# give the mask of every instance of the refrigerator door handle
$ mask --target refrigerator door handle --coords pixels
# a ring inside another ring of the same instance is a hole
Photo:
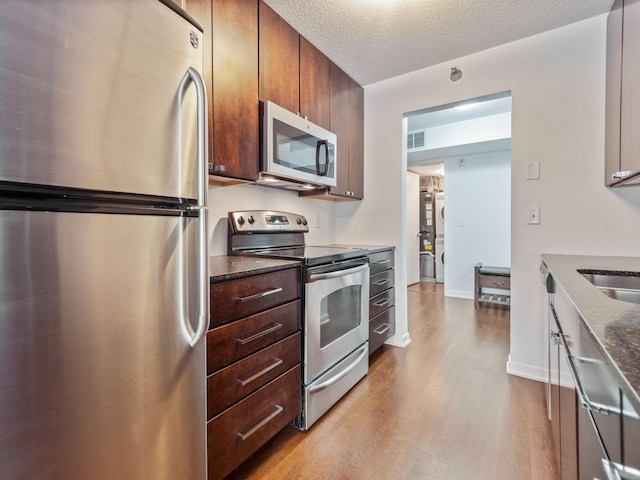
[[[198,185],[197,200],[197,205],[189,208],[198,212],[198,254],[197,258],[198,264],[198,326],[190,342],[190,347],[195,348],[204,339],[209,323],[209,272],[207,219],[208,215],[207,206],[208,178],[207,151],[207,101],[205,84],[199,72],[193,68],[189,67],[180,84],[180,92],[184,92],[190,80],[195,85],[197,94],[197,181]]]

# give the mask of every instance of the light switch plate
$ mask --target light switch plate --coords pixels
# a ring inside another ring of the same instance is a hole
[[[532,207],[528,208],[528,222],[526,222],[530,225],[536,225],[540,224],[540,207]]]
[[[529,162],[528,165],[527,180],[539,180],[540,178],[540,162],[538,161],[532,161],[534,162]]]

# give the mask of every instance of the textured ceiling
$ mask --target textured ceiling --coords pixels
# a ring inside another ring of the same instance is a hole
[[[613,0],[264,0],[268,4],[299,32],[363,86],[422,68],[440,63],[605,13],[610,9]]]

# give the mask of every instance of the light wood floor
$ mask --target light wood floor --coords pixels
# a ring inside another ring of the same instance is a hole
[[[306,433],[287,428],[229,476],[234,479],[429,479],[468,480],[472,479],[553,480],[558,478],[550,430],[546,416],[543,384],[505,374],[509,344],[509,310],[498,307],[483,307],[475,311],[472,300],[444,298],[441,284],[421,283],[408,287],[409,330],[412,342],[406,349],[385,346],[372,356],[369,374]]]

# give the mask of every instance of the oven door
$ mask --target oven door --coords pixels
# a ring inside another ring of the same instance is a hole
[[[317,377],[350,354],[368,340],[369,294],[369,271],[368,258],[353,260],[310,268],[307,270],[305,290],[305,343],[304,384],[308,385]]]

